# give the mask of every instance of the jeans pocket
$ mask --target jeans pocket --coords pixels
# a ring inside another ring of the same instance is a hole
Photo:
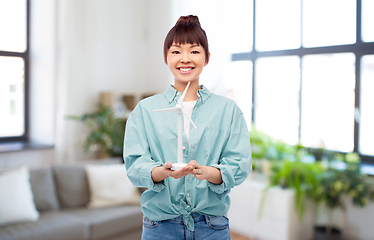
[[[206,222],[210,228],[214,229],[215,230],[223,230],[227,228],[228,228],[229,224],[229,219],[223,216],[215,216],[209,217],[211,216],[205,216],[206,218]]]
[[[143,218],[143,226],[146,228],[155,228],[162,222],[160,221],[153,221],[147,218]]]

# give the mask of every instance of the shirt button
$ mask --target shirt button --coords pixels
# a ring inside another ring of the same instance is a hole
[[[187,193],[187,197],[191,196],[189,195],[191,194]]]
[[[185,150],[185,146],[183,146],[183,150]]]
[[[192,145],[192,148],[194,148],[194,145]]]

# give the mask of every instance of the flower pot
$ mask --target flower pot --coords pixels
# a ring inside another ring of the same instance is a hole
[[[338,229],[333,227],[331,230],[331,234],[329,236],[326,232],[326,226],[317,226],[316,228],[315,226],[314,239],[315,240],[343,240],[343,236],[341,231]]]

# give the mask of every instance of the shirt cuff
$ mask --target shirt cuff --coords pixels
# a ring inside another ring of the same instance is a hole
[[[157,192],[161,192],[165,187],[165,183],[163,179],[161,182],[159,182],[155,183],[152,179],[151,173],[154,168],[157,167],[162,166],[160,165],[151,164],[153,165],[149,166],[147,170],[146,169],[147,174],[148,175],[141,179],[143,183],[149,190]]]
[[[226,169],[225,167],[221,165],[216,164],[211,166],[214,167],[220,170],[222,179],[222,183],[220,184],[214,184],[208,181],[208,186],[211,190],[212,191],[218,194],[221,194],[230,189],[230,188],[227,183],[229,183],[230,182],[228,177],[227,176],[227,172],[225,175]]]

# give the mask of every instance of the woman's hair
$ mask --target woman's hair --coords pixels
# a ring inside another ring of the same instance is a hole
[[[186,16],[181,16],[176,23],[174,27],[170,30],[165,39],[164,43],[164,47],[163,51],[165,63],[167,63],[167,53],[169,49],[173,43],[180,44],[197,44],[203,47],[205,54],[205,58],[207,63],[209,60],[209,50],[207,37],[205,31],[201,27],[198,17],[191,15]]]

